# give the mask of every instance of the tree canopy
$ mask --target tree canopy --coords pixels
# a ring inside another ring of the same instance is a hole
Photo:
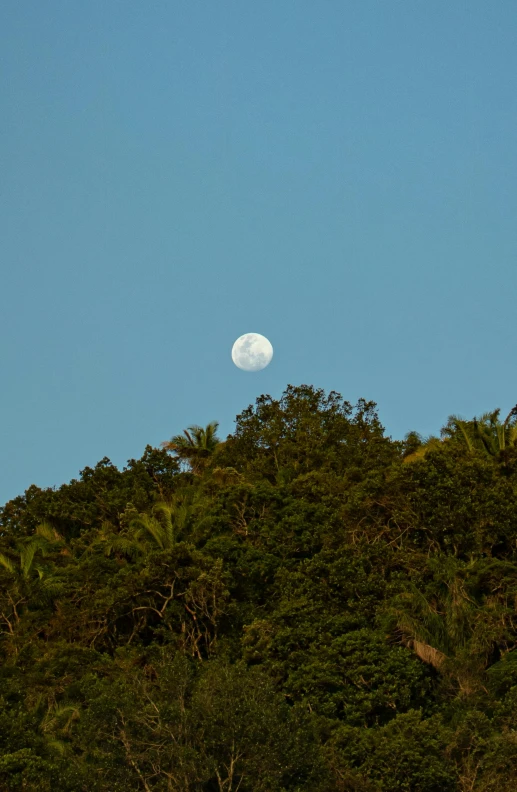
[[[57,490],[32,486],[0,509],[0,790],[32,792],[422,792],[509,792],[515,789],[517,709],[517,409],[502,422],[499,409],[469,420],[450,416],[439,437],[424,439],[413,431],[401,442],[386,436],[374,403],[361,400],[355,405],[311,386],[289,386],[279,400],[265,395],[237,416],[235,431],[221,442],[216,423],[191,427],[119,470],[106,458]]]

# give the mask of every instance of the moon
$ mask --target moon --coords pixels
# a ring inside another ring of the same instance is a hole
[[[273,347],[267,338],[260,334],[254,333],[246,333],[238,338],[235,342],[232,349],[232,359],[235,365],[239,368],[246,371],[258,371],[263,369],[271,362],[273,355]]]

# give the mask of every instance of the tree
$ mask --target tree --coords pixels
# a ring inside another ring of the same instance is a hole
[[[51,488],[42,489],[32,484],[22,496],[18,496],[0,508],[0,535],[15,538],[31,536],[39,524],[46,522],[52,526],[67,540],[78,537],[84,532],[99,527],[106,521],[116,525],[124,511],[131,505],[139,512],[147,510],[157,500],[168,500],[175,488],[179,464],[166,450],[153,448],[148,444],[141,459],[129,460],[122,472],[105,457],[93,468],[87,467],[82,470],[79,477],[55,490]]]
[[[203,469],[216,448],[221,442],[217,435],[218,422],[214,421],[207,424],[206,428],[196,425],[192,425],[181,434],[173,437],[168,441],[162,442],[162,447],[169,451],[173,451],[179,459],[188,463],[191,469],[195,474],[199,474]]]
[[[30,604],[39,605],[48,603],[61,589],[61,585],[56,576],[46,570],[40,563],[36,563],[36,556],[38,552],[43,556],[60,549],[62,553],[70,554],[62,538],[49,524],[43,523],[38,526],[34,535],[29,538],[17,540],[14,549],[10,548],[4,553],[0,553],[0,565],[5,577],[4,585],[0,585],[0,635],[4,634],[12,638],[15,633],[15,626],[20,624],[22,610]]]
[[[265,478],[273,483],[286,483],[298,476],[321,470],[339,475],[353,467],[363,471],[384,463],[395,455],[395,445],[386,437],[377,415],[375,403],[360,399],[355,407],[334,390],[327,395],[323,390],[306,385],[288,387],[278,401],[265,394],[236,418],[236,432],[226,443],[220,454],[220,465],[234,468],[240,472],[249,469],[254,478]]]
[[[469,421],[464,420],[455,415],[450,416],[447,424],[441,432],[445,437],[458,440],[463,443],[469,453],[480,452],[492,458],[504,457],[505,451],[517,445],[517,405],[509,413],[504,421],[500,421],[500,409],[485,413],[478,418],[476,417]]]
[[[415,432],[411,432],[406,435],[404,461],[411,463],[422,459],[431,451],[435,451],[445,448],[462,448],[469,454],[479,453],[492,458],[500,457],[504,463],[508,449],[517,447],[517,406],[510,411],[504,422],[499,419],[500,409],[485,413],[479,417],[475,417],[471,420],[466,420],[456,415],[450,415],[446,424],[441,431],[441,439],[432,435],[424,439]]]
[[[404,463],[411,463],[421,460],[431,451],[437,451],[443,447],[443,440],[437,437],[432,435],[426,438],[422,438],[417,432],[411,432],[406,435],[404,443],[405,447],[403,457]]]
[[[460,694],[469,695],[484,689],[487,681],[485,672],[494,660],[517,645],[517,635],[508,644],[508,639],[512,632],[512,601],[502,589],[501,580],[513,580],[513,585],[517,586],[517,570],[514,566],[491,559],[465,562],[454,558],[434,556],[426,565],[433,578],[425,591],[414,585],[396,597],[391,611],[395,618],[398,631],[403,643],[414,651],[423,662],[431,665],[441,674],[452,679],[457,683]]]
[[[238,417],[234,434],[218,443],[216,424],[192,427],[161,449],[151,449],[119,471],[107,458],[57,490],[32,487],[0,510],[0,789],[21,792],[327,792],[507,792],[515,788],[517,708],[517,545],[514,534],[517,509],[517,407],[502,423],[496,410],[470,422],[453,416],[439,438],[424,440],[413,431],[401,443],[385,436],[373,403],[360,400],[354,406],[335,393],[305,385],[288,387],[278,400],[264,394]]]
[[[154,506],[151,514],[141,514],[131,522],[131,528],[134,532],[136,542],[151,538],[161,550],[169,549],[173,546],[175,541],[173,519],[173,513],[170,507],[164,503],[158,503]]]
[[[8,554],[0,553],[0,565],[14,576],[19,576],[26,581],[30,578],[33,567],[38,571],[40,578],[44,575],[41,566],[34,566],[34,560],[38,549],[44,556],[49,549],[55,549],[56,545],[60,547],[65,547],[62,538],[55,529],[47,523],[42,523],[37,527],[34,535],[28,539],[18,540],[16,543],[16,550],[12,551]],[[17,570],[16,555],[18,556],[19,562],[19,571]]]

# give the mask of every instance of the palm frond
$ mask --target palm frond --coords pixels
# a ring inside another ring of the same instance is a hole
[[[187,430],[184,430],[184,434],[186,439],[186,441],[189,446],[195,446],[195,432],[199,427],[194,425]],[[179,438],[184,441],[183,435],[180,435]]]
[[[173,451],[184,458],[188,459],[192,452],[198,452],[202,451],[211,453],[219,443],[220,441],[216,434],[219,423],[216,421],[212,421],[204,428],[198,425],[192,425],[185,429],[183,434],[174,436],[168,441],[162,442],[162,447]]]
[[[438,670],[447,658],[447,656],[441,651],[426,643],[413,639],[411,642],[411,647],[417,656],[424,662],[431,665]]]
[[[7,571],[14,575],[15,572],[15,567],[13,561],[2,553],[0,553],[0,565],[4,567]]]
[[[37,527],[35,533],[50,543],[54,543],[58,542],[63,541],[62,536],[58,533],[56,529],[47,522],[41,522]]]
[[[72,723],[80,718],[80,707],[76,704],[71,704],[67,705],[55,705],[51,707],[41,722],[40,727],[43,733],[51,733],[56,729],[65,735],[70,733]]]
[[[138,540],[124,536],[117,536],[119,537],[114,537],[110,544],[110,552],[116,552],[126,556],[132,559],[136,558],[143,550],[143,546]]]
[[[31,541],[22,548],[20,552],[20,567],[23,575],[26,579],[28,577],[31,569],[35,553],[38,548],[39,543],[35,541]]]
[[[153,538],[154,540],[163,551],[164,547],[164,541],[163,530],[159,522],[154,517],[150,517],[146,514],[141,514],[139,517],[134,519],[131,523],[131,528],[136,529],[136,536],[138,537],[147,535]]]
[[[517,424],[510,424],[507,429],[507,437],[509,446],[513,446],[517,444]]]
[[[475,443],[472,434],[472,429],[471,422],[465,420],[458,416],[453,414],[448,417],[448,426],[458,433],[463,440],[469,452],[472,453],[475,449]]]
[[[161,525],[165,540],[165,543],[168,548],[172,547],[174,543],[174,528],[172,518],[172,512],[170,507],[165,503],[161,502],[155,504],[153,508],[153,512],[156,516],[156,519],[159,523]]]
[[[66,753],[66,743],[63,741],[55,738],[46,741],[46,744],[51,751],[62,756]]]
[[[40,584],[39,589],[41,591],[47,592],[53,595],[62,591],[64,584],[61,580],[54,576],[48,576],[43,578]]]

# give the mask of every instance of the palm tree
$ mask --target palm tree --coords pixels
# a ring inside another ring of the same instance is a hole
[[[80,719],[81,712],[79,703],[61,704],[53,703],[48,705],[48,709],[40,724],[40,729],[47,745],[49,749],[60,756],[64,755],[67,749],[67,743],[65,738],[70,738],[73,723]]]
[[[25,581],[28,581],[34,568],[38,573],[40,580],[43,576],[43,570],[39,565],[35,565],[34,560],[38,549],[44,557],[50,549],[55,549],[56,545],[64,545],[63,539],[52,526],[47,523],[42,523],[37,527],[34,535],[30,538],[17,543],[15,554],[6,555],[0,552],[0,565],[12,575],[21,578]]]
[[[129,519],[125,520],[121,530],[117,530],[111,522],[105,521],[88,551],[93,552],[100,546],[106,556],[116,555],[134,559],[146,553],[149,549],[149,545],[156,545],[162,550],[171,549],[177,540],[177,536],[185,527],[191,514],[193,506],[193,496],[186,487],[185,490],[173,496],[169,502],[156,502],[150,512],[138,513],[133,507]]]
[[[7,598],[6,605],[7,611],[1,613],[9,634],[14,634],[14,624],[20,621],[19,609],[23,607],[30,601],[37,603],[47,603],[62,590],[62,583],[57,577],[47,574],[43,568],[35,559],[38,551],[44,556],[50,551],[62,548],[61,552],[69,553],[61,536],[48,523],[43,523],[37,527],[34,535],[17,542],[15,549],[7,553],[0,553],[0,565],[7,573],[8,581],[4,589]]]
[[[428,598],[414,586],[396,598],[390,611],[395,620],[398,635],[403,645],[407,646],[424,662],[433,666],[440,674],[456,680],[461,693],[467,695],[483,688],[490,655],[498,634],[504,634],[505,626],[501,614],[504,610],[504,603],[500,603],[490,592],[493,586],[487,583],[497,571],[497,564],[491,560],[484,562],[462,562],[457,559],[440,559],[439,572],[435,574],[436,588],[434,597]]]
[[[173,547],[175,540],[173,520],[174,516],[173,510],[166,503],[158,503],[154,506],[152,515],[144,513],[133,519],[130,526],[134,533],[135,541],[140,542],[150,538],[158,545],[161,550],[169,549]]]
[[[485,413],[478,418],[476,417],[471,421],[466,421],[454,415],[450,416],[443,432],[451,438],[455,436],[467,447],[468,452],[472,453],[477,450],[493,458],[501,456],[507,449],[517,446],[517,404],[509,413],[504,422],[500,421],[500,409]]]
[[[449,437],[456,436],[466,447],[469,453],[474,452],[476,446],[472,423],[463,419],[456,415],[450,415],[446,426],[442,433]]]
[[[496,456],[503,452],[509,447],[517,445],[517,425],[514,418],[517,414],[517,405],[510,412],[504,422],[499,421],[500,410],[498,409],[490,413],[485,413],[479,420],[474,418],[473,425],[473,429],[475,434],[479,439],[486,453],[492,456]]]
[[[461,418],[456,415],[450,415],[446,425],[442,430],[442,439],[432,436],[423,440],[415,433],[409,433],[406,437],[406,444],[411,450],[407,453],[403,461],[411,463],[424,458],[428,452],[443,447],[443,443],[450,440],[457,446],[458,442],[470,455],[479,452],[493,458],[501,458],[505,461],[505,456],[508,449],[517,447],[517,404],[510,412],[503,423],[499,418],[500,409],[485,413],[478,418],[476,417],[469,421]]]
[[[88,547],[87,552],[94,552],[96,548],[100,545],[104,551],[104,555],[108,557],[114,554],[117,556],[123,556],[133,560],[143,553],[145,549],[144,544],[126,528],[119,532],[115,528],[109,521],[104,521],[96,537]]]
[[[193,473],[198,474],[202,471],[212,453],[219,444],[221,442],[217,435],[218,422],[213,421],[204,428],[197,425],[193,425],[184,430],[183,434],[172,437],[170,441],[166,441],[162,443],[162,447],[175,453],[179,459],[188,463]]]

